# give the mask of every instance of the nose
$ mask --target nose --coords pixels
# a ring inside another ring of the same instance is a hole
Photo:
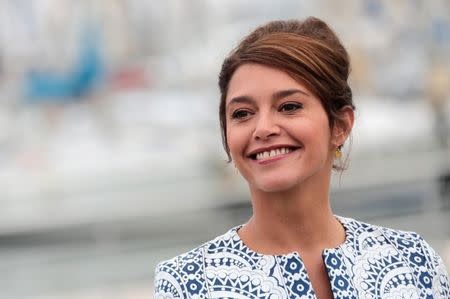
[[[253,136],[256,140],[265,140],[271,137],[276,136],[280,134],[280,128],[273,116],[269,115],[263,115],[261,114],[258,118],[256,124],[256,125]]]

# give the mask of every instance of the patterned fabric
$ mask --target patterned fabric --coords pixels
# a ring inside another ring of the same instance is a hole
[[[323,250],[323,259],[327,269],[334,298],[446,298],[450,298],[450,287],[449,278],[442,260],[426,242],[417,233],[388,229],[337,216],[338,220],[343,224],[346,232],[346,241],[338,247]],[[156,269],[155,284],[155,298],[271,298],[316,298],[315,294],[300,255],[296,252],[285,255],[262,255],[251,250],[242,241],[237,233],[239,226],[195,249],[159,264]]]

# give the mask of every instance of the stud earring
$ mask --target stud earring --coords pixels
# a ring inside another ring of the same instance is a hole
[[[335,153],[335,157],[339,159],[340,158],[342,157],[342,149],[343,145],[340,145],[336,148]]]

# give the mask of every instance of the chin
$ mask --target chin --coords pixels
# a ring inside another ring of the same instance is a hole
[[[256,182],[255,183],[254,187],[259,190],[263,192],[269,193],[280,192],[288,191],[296,186],[298,182],[291,179],[283,178],[276,178],[272,179],[266,178],[268,179],[261,179]]]

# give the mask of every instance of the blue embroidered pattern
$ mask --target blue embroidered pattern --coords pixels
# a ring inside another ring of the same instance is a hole
[[[349,218],[337,217],[346,230],[346,242],[336,248],[323,250],[323,259],[327,269],[334,298],[450,298],[450,287],[449,278],[442,260],[426,242],[417,233],[394,230],[363,223]],[[191,251],[159,264],[156,269],[155,284],[155,298],[270,298],[316,298],[301,257],[296,252],[285,255],[262,255],[251,250],[244,244],[237,233],[239,227],[235,227],[223,235],[216,238]]]

